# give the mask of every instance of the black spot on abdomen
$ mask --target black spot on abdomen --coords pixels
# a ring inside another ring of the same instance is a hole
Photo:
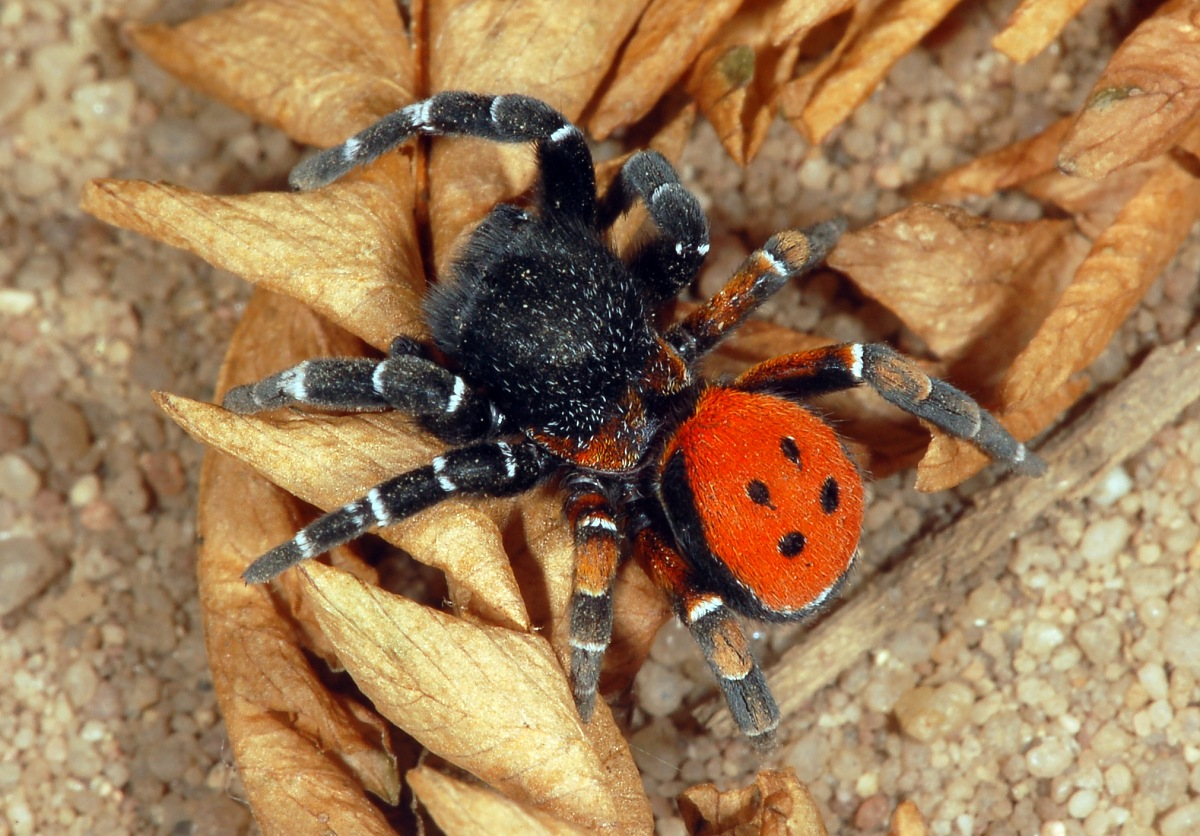
[[[798,467],[801,467],[801,458],[800,451],[794,438],[790,437],[782,437],[780,444],[781,450],[785,458],[786,458]]]
[[[760,480],[755,479],[747,483],[746,488],[747,496],[756,504],[773,509],[775,507],[771,501],[770,494],[768,487],[765,483]]]
[[[837,510],[840,504],[840,489],[835,477],[829,476],[825,480],[822,486],[820,497],[820,501],[822,509],[826,514],[832,514]]]
[[[800,554],[804,549],[806,544],[806,539],[802,533],[798,532],[791,532],[781,537],[778,543],[778,549],[781,555],[788,558],[793,558]]]

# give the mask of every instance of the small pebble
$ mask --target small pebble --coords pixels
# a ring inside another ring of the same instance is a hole
[[[1075,628],[1074,635],[1076,641],[1086,657],[1095,665],[1101,666],[1113,661],[1118,657],[1121,647],[1121,633],[1116,624],[1109,618],[1101,617],[1080,624]],[[1200,662],[1200,650],[1197,655]]]
[[[1022,637],[1022,649],[1036,657],[1046,657],[1065,640],[1063,632],[1057,625],[1035,620],[1026,625]]]
[[[30,502],[36,495],[42,484],[41,475],[18,453],[9,453],[0,456],[0,495],[22,503]]]
[[[1177,756],[1154,759],[1139,777],[1138,788],[1141,794],[1152,802],[1157,810],[1164,811],[1182,801],[1188,787],[1189,771],[1186,764]]]
[[[953,680],[936,689],[926,686],[918,686],[905,694],[895,703],[894,712],[902,731],[914,739],[925,742],[950,736],[963,726],[969,718],[971,708],[974,703],[974,694],[968,685]]]
[[[58,470],[71,470],[82,457],[90,450],[92,438],[91,430],[81,409],[74,404],[60,399],[51,399],[39,404],[35,412],[35,417],[31,422],[31,430],[34,437],[41,445],[49,457],[53,467]]]
[[[80,708],[89,703],[95,695],[100,680],[93,666],[85,658],[74,661],[66,670],[63,679],[63,686],[69,700],[75,707]]]
[[[1091,789],[1084,789],[1074,792],[1068,801],[1067,808],[1070,815],[1077,819],[1085,819],[1095,810],[1098,802],[1098,793]]]
[[[10,613],[33,599],[67,568],[66,558],[49,549],[40,540],[18,537],[9,539],[0,539],[0,616]]]
[[[1049,738],[1030,749],[1026,754],[1025,760],[1030,774],[1037,778],[1054,778],[1064,773],[1074,760],[1074,754],[1068,744],[1056,738]]]
[[[644,663],[636,677],[634,687],[638,706],[652,717],[664,717],[676,711],[691,688],[693,684],[675,669],[668,668],[651,659]]]
[[[1193,800],[1176,807],[1164,816],[1159,824],[1159,833],[1163,836],[1194,836],[1200,832],[1200,800]]]
[[[1084,533],[1079,550],[1084,559],[1092,563],[1106,563],[1124,550],[1132,533],[1132,526],[1123,516],[1099,520],[1090,524]]]
[[[1102,507],[1108,507],[1114,504],[1128,494],[1133,486],[1133,482],[1127,470],[1121,465],[1109,471],[1103,478],[1091,498],[1093,502]]]

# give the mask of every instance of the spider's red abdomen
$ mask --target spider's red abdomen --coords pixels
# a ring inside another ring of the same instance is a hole
[[[776,620],[800,617],[825,601],[847,573],[855,555],[863,518],[863,488],[860,474],[831,427],[801,405],[773,396],[714,386],[702,394],[692,415],[684,422],[664,452],[662,490],[671,523],[690,558],[716,579],[733,582],[726,596],[747,614]]]

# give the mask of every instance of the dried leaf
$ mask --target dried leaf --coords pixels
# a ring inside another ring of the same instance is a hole
[[[476,0],[470,3],[454,2],[430,3],[429,73],[432,90],[458,89],[485,92],[519,91],[550,103],[572,119],[578,116],[612,66],[614,58],[647,5],[647,0],[619,0],[603,4],[564,4],[549,0]]]
[[[1154,163],[1140,163],[1123,168],[1097,181],[1065,175],[1055,171],[1029,180],[1021,186],[1025,193],[1046,204],[1050,204],[1072,216],[1075,224],[1083,234],[1094,240],[1115,221],[1118,214],[1143,185],[1155,168]]]
[[[1096,240],[1091,251],[1033,341],[1019,356],[1006,379],[1002,393],[1004,403],[1018,409],[1026,401],[1041,400],[1091,363],[1108,343],[1114,333],[1181,244],[1200,212],[1200,183],[1175,161],[1164,157],[1159,168],[1122,210],[1115,223]]]
[[[686,83],[686,88],[715,129],[722,144],[733,159],[741,165],[747,164],[761,146],[774,115],[775,96],[779,86],[792,72],[798,53],[798,44],[775,47],[769,42],[770,24],[775,8],[768,2],[753,2],[743,6],[698,56]]]
[[[1184,240],[1193,222],[1200,216],[1200,183],[1172,157],[1161,157],[1151,175],[1121,211],[1115,222],[1096,239],[1089,253],[1040,329],[1014,362],[999,389],[1000,421],[1022,440],[1044,429],[1060,411],[1081,394],[1082,384],[1071,380],[1097,357]],[[932,458],[918,469],[918,489],[931,490],[960,481],[980,469],[984,462],[975,450],[961,442],[938,442]]]
[[[1183,135],[1200,109],[1200,1],[1195,0],[1170,0],[1144,22],[1121,44],[1093,89],[1087,103],[1064,142],[1058,165],[1064,173],[1097,179],[1135,162],[1147,160],[1169,149]]]
[[[1003,190],[1017,187],[1034,178],[1055,172],[1062,141],[1073,123],[1068,116],[1056,122],[1037,135],[982,155],[959,167],[913,189],[912,198],[924,202],[939,202],[959,199],[972,195],[987,196]]]
[[[353,576],[316,562],[299,569],[309,579],[321,626],[337,648],[356,683],[382,713],[433,752],[491,784],[512,798],[589,828],[610,831],[629,823],[620,817],[601,761],[583,731],[565,675],[548,643],[542,636],[486,625],[475,625],[365,584]],[[599,705],[593,723],[611,722],[605,706]]]
[[[210,196],[175,186],[137,181],[94,180],[85,187],[81,206],[99,219],[189,251],[264,288],[292,296],[378,348],[385,348],[399,333],[420,337],[427,331],[418,314],[424,285],[412,212],[413,192],[406,159],[396,155],[380,161],[362,174],[318,191],[298,194],[262,193],[240,196]]]
[[[869,26],[873,15],[882,4],[884,0],[858,0],[850,10],[850,18],[831,50],[814,63],[808,61],[797,77],[784,83],[776,93],[782,116],[799,132],[811,141],[813,141],[804,117],[805,108],[820,85],[836,70],[842,57],[855,42],[856,38]]]
[[[428,767],[422,766],[407,773],[407,780],[417,799],[426,809],[443,832],[457,836],[476,834],[480,836],[502,836],[507,833],[516,836],[545,834],[549,836],[584,836],[588,831],[506,798],[487,788],[457,780]]]
[[[686,790],[678,799],[680,812],[691,833],[721,834],[728,833],[740,836],[786,834],[790,836],[824,836],[826,831],[811,795],[792,770],[763,770],[756,775],[754,784],[743,789],[721,792],[712,784],[699,785]]]
[[[260,827],[267,833],[313,832],[331,827],[343,832],[390,833],[386,820],[364,795],[364,787],[392,804],[398,799],[399,779],[383,726],[328,690],[302,650],[305,641],[296,622],[283,617],[264,587],[248,587],[239,576],[250,559],[291,535],[302,520],[296,501],[233,459],[214,453],[207,455],[201,480],[199,532],[202,542],[199,559],[200,604],[215,689],[244,785]],[[352,350],[355,342],[320,324],[296,304],[259,295],[251,304],[233,342],[234,354],[243,373],[263,373],[309,351]],[[286,313],[288,326],[272,333],[259,327],[274,313]]]
[[[774,19],[772,26],[771,41],[776,46],[802,38],[811,30],[828,20],[851,9],[855,4],[855,0],[783,0]]]
[[[1015,9],[1002,30],[992,39],[992,46],[1019,64],[1025,63],[1043,51],[1061,32],[1066,25],[1086,4],[1088,0],[1022,0],[1021,4]]]
[[[612,70],[613,80],[601,93],[588,124],[591,133],[598,139],[607,138],[616,129],[630,125],[645,116],[689,68],[704,46],[735,13],[742,0],[653,0],[648,5],[629,41],[624,47]]]
[[[926,836],[928,830],[916,804],[910,800],[905,800],[895,810],[888,836]]]
[[[840,56],[835,68],[819,83],[804,107],[802,118],[808,135],[815,144],[823,141],[835,127],[843,122],[857,106],[867,99],[895,63],[908,52],[926,35],[958,4],[959,0],[897,0],[881,6],[862,30],[854,34],[853,40]],[[849,30],[845,38],[852,37]]]
[[[992,372],[1003,371],[1030,339],[1049,312],[1084,253],[1085,242],[1076,236],[1070,221],[1038,221],[1027,223],[1009,223],[980,219],[954,207],[915,204],[866,228],[844,236],[828,260],[830,266],[847,274],[861,288],[897,314],[939,358],[952,362],[969,360],[975,382],[986,385]]]
[[[284,131],[296,141],[323,146],[334,145],[385,114],[415,99],[414,61],[405,27],[392,0],[250,0],[174,27],[159,25],[130,27],[132,42],[168,72],[204,93]]]

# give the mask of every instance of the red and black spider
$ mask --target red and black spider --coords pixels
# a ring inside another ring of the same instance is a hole
[[[300,189],[325,185],[421,133],[535,144],[540,175],[532,211],[501,203],[474,230],[447,279],[430,292],[425,307],[436,355],[414,340],[398,338],[385,359],[313,359],[228,393],[223,404],[234,412],[251,413],[298,403],[333,409],[396,409],[410,414],[453,448],[427,466],[388,479],[357,501],[323,516],[252,563],[243,577],[259,583],[376,527],[387,526],[456,494],[512,495],[559,476],[577,553],[569,626],[574,697],[585,721],[593,714],[602,657],[611,640],[614,578],[626,551],[643,562],[703,649],[738,724],[750,739],[765,746],[779,722],[778,709],[735,615],[784,622],[811,615],[835,594],[854,562],[863,516],[863,480],[838,435],[804,403],[815,396],[867,384],[889,401],[1026,474],[1039,475],[1045,467],[965,393],[922,372],[914,363],[880,343],[835,345],[768,360],[730,381],[706,381],[697,374],[698,361],[782,285],[821,262],[843,228],[838,221],[776,235],[749,257],[720,292],[684,319],[662,330],[655,325],[658,310],[692,280],[709,250],[707,219],[670,164],[656,152],[641,152],[630,158],[602,199],[597,200],[592,158],[582,132],[547,104],[525,96],[446,92],[402,109],[296,168],[290,182]],[[614,220],[641,199],[658,233],[623,261],[604,240]]]

